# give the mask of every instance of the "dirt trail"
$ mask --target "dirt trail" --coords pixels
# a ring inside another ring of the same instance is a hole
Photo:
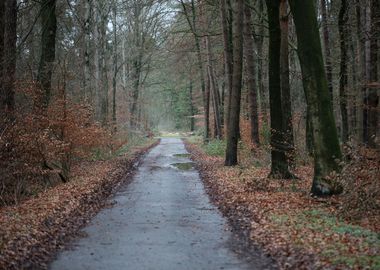
[[[70,244],[67,250],[61,252],[55,261],[50,265],[50,269],[55,270],[68,269],[72,270],[79,269],[129,269],[133,270],[146,269],[158,270],[183,269],[274,269],[271,260],[256,252],[245,253],[240,251],[234,251],[238,240],[231,232],[226,220],[210,202],[205,192],[197,171],[192,168],[182,141],[178,139],[165,139],[146,156],[130,184],[124,187],[110,200],[115,203],[112,207],[102,210],[83,231],[86,236]]]

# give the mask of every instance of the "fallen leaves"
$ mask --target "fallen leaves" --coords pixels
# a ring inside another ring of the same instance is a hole
[[[153,145],[137,148],[128,155],[105,161],[86,161],[76,164],[73,169],[74,178],[71,182],[57,186],[40,193],[34,198],[29,199],[18,205],[0,208],[0,269],[46,269],[49,258],[68,240],[75,235],[79,228],[88,223],[91,217],[104,207],[105,200],[119,185],[127,180],[127,176],[132,173],[137,161]]]
[[[295,173],[301,180],[282,180],[268,179],[269,168],[254,166],[246,160],[240,160],[243,165],[232,167],[224,167],[222,157],[209,157],[199,146],[186,142],[186,146],[196,163],[209,194],[213,201],[229,219],[234,228],[248,231],[251,239],[263,247],[265,251],[275,258],[281,269],[373,269],[380,268],[380,242],[378,228],[378,218],[366,219],[364,228],[339,219],[336,214],[341,203],[341,197],[334,197],[326,199],[313,199],[309,194],[313,172],[311,167],[303,166],[296,169]]]

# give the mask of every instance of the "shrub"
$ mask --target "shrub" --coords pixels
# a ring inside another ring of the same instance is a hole
[[[12,204],[42,188],[53,185],[59,179],[64,182],[69,181],[70,166],[73,159],[88,158],[92,153],[92,149],[99,148],[113,150],[111,133],[93,121],[92,111],[89,106],[78,104],[65,100],[57,100],[51,102],[50,106],[43,110],[34,108],[29,104],[13,113],[11,118],[1,117],[0,128],[0,204]],[[33,92],[31,87],[20,90],[27,90],[21,93],[24,97],[34,99],[29,94]],[[7,114],[0,112],[3,117]]]
[[[355,219],[372,216],[380,216],[380,156],[379,149],[372,149],[357,145],[351,142],[344,147],[347,158],[347,162],[343,166],[341,174],[337,176],[344,189],[343,200],[343,204],[340,213],[346,218]]]

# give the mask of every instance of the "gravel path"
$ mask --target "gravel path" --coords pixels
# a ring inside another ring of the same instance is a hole
[[[239,240],[231,232],[226,220],[210,202],[205,192],[197,171],[191,167],[190,161],[186,156],[186,151],[181,139],[169,138],[162,139],[160,144],[147,154],[130,184],[121,188],[110,201],[115,203],[112,206],[101,211],[83,231],[83,237],[69,244],[68,248],[60,253],[50,266],[51,270],[100,269],[126,269],[178,270],[187,269],[191,270],[212,269],[273,269],[272,261],[257,252],[246,253],[236,249]]]

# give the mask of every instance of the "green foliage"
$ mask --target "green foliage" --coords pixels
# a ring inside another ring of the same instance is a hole
[[[380,256],[367,252],[370,250],[378,250],[380,243],[380,235],[377,233],[356,225],[349,224],[339,219],[335,216],[319,209],[303,211],[294,215],[272,215],[270,218],[273,222],[281,226],[292,227],[298,232],[297,235],[305,240],[308,231],[318,234],[322,234],[322,238],[328,239],[336,235],[334,239],[341,236],[346,236],[349,240],[348,242],[342,241],[328,242],[323,240],[313,239],[307,241],[311,245],[317,245],[322,241],[324,245],[321,256],[329,260],[335,265],[342,265],[346,267],[355,268],[356,265],[362,268],[368,267],[372,269],[380,269]],[[352,243],[355,243],[355,252],[351,251]],[[304,233],[305,238],[302,237]]]
[[[206,144],[202,146],[203,149],[206,153],[207,154],[211,156],[219,156],[223,157],[225,155],[226,145],[226,141],[217,139],[209,141],[207,144]]]

